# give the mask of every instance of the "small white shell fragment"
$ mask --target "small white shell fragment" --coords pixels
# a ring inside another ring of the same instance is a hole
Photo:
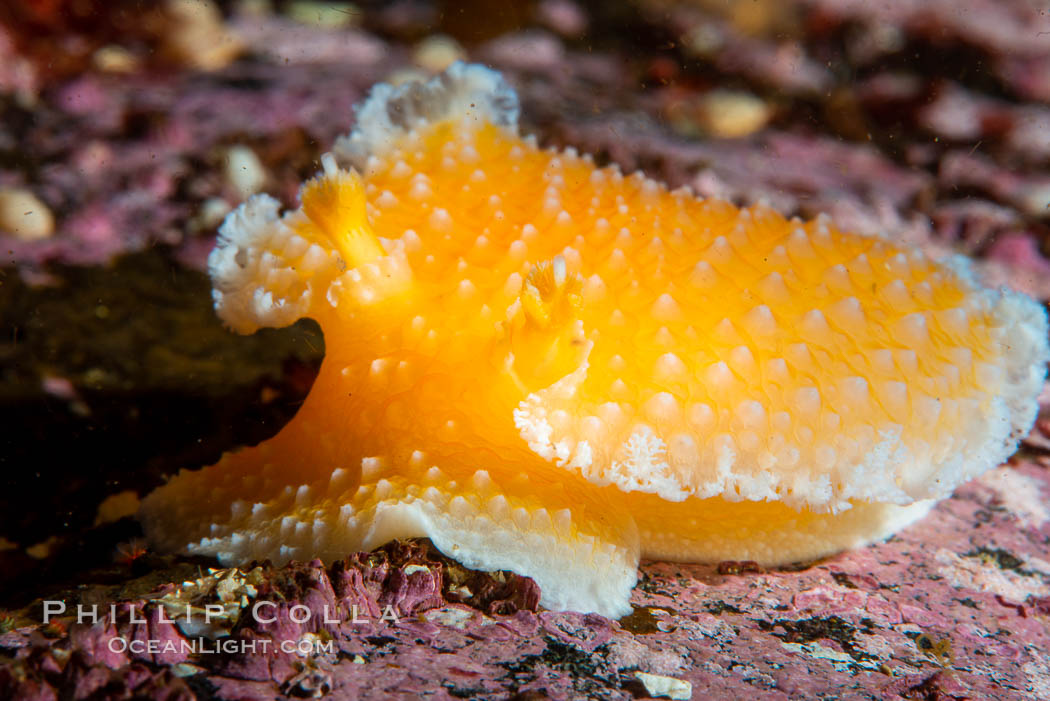
[[[635,673],[635,677],[641,682],[650,696],[654,698],[666,698],[678,700],[686,700],[692,698],[692,686],[690,682],[666,676],[648,673],[639,671]]]
[[[23,241],[33,241],[49,238],[54,232],[54,218],[49,208],[31,191],[20,188],[0,188],[0,233],[7,233]]]
[[[235,145],[227,149],[224,160],[224,173],[227,181],[239,195],[243,199],[261,190],[267,179],[267,173],[265,168],[255,152],[249,147],[242,145]]]

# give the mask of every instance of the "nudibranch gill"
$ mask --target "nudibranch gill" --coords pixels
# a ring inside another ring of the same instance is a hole
[[[270,441],[231,453],[204,470],[183,471],[143,500],[140,513],[148,538],[160,549],[214,555],[224,562],[340,557],[400,537],[427,536],[444,553],[472,568],[513,570],[537,580],[546,607],[624,615],[640,557],[693,561],[750,560],[769,565],[814,558],[881,539],[924,515],[935,500],[1007,458],[1033,423],[1049,356],[1046,313],[1021,293],[983,288],[961,258],[936,263],[909,245],[840,231],[825,217],[804,223],[759,206],[742,209],[594,163],[574,150],[542,149],[517,133],[518,97],[499,74],[481,66],[457,64],[427,83],[376,86],[358,111],[356,129],[322,157],[323,172],[302,186],[300,208],[283,214],[274,198],[256,195],[227,217],[209,262],[217,313],[241,334],[313,317],[323,329],[327,353],[309,396],[289,424]]]

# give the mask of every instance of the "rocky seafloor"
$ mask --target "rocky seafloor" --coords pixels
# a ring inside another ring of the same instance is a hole
[[[149,553],[132,518],[136,500],[176,469],[213,462],[223,451],[269,437],[296,411],[323,354],[323,339],[311,323],[241,338],[225,331],[213,316],[204,265],[220,217],[251,191],[267,190],[289,203],[325,148],[353,125],[352,107],[375,81],[430,75],[457,57],[482,61],[504,72],[523,98],[523,128],[548,145],[573,146],[604,161],[742,204],[764,200],[786,214],[831,214],[840,227],[887,234],[937,253],[961,251],[976,257],[983,275],[1047,301],[1050,293],[1050,14],[1034,2],[642,1],[627,3],[524,2],[499,11],[491,3],[121,2],[18,2],[0,8],[0,575],[0,697],[5,698],[545,698],[1050,698],[1050,393],[1044,393],[1044,414],[1011,463],[961,488],[926,518],[882,545],[769,572],[745,562],[706,566],[645,562],[626,619],[543,611],[532,581],[504,573],[470,573],[420,542],[400,543],[339,561],[222,569],[212,562]],[[43,600],[66,602],[67,611],[45,624]],[[100,622],[76,621],[76,605],[98,606]],[[263,623],[244,613],[262,601],[275,620]],[[121,649],[124,641],[151,641],[155,649]],[[222,608],[207,625],[201,622],[208,605]]]

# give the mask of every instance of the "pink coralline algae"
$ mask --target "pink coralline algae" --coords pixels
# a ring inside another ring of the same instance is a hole
[[[466,621],[486,620],[503,626],[496,639],[521,630],[516,614],[535,613],[540,593],[533,581],[510,573],[475,573],[443,558],[421,542],[395,542],[375,551],[353,555],[326,568],[321,562],[293,563],[281,569],[263,567],[244,573],[230,571],[179,587],[167,584],[146,598],[103,604],[70,603],[69,616],[43,626],[28,626],[0,637],[0,648],[14,653],[14,660],[0,666],[0,695],[12,698],[87,698],[104,687],[112,698],[192,698],[190,683],[208,678],[211,686],[230,690],[264,682],[293,697],[331,685],[332,664],[347,656],[361,664],[384,646],[428,640],[436,644],[444,624],[461,631]],[[208,615],[208,605],[224,611]],[[314,649],[326,652],[313,657]]]
[[[0,666],[0,696],[19,698],[83,698],[104,685],[111,698],[189,698],[194,694],[241,698],[316,696],[384,698],[391,694],[443,693],[462,698],[631,698],[646,692],[639,673],[690,683],[696,698],[748,694],[774,699],[809,697],[830,692],[854,698],[1039,698],[1048,687],[1050,564],[1045,545],[1050,539],[1050,480],[1044,467],[1020,462],[966,485],[925,519],[888,542],[796,569],[763,571],[750,562],[709,566],[648,563],[631,600],[635,612],[617,622],[592,614],[537,610],[539,593],[531,580],[500,573],[469,572],[419,542],[399,542],[325,566],[319,561],[219,575],[222,583],[195,595],[170,585],[141,598],[119,602],[116,623],[70,624],[68,636],[35,622],[0,636],[0,650],[12,658]],[[180,605],[200,606],[235,602],[206,630],[179,619]],[[210,652],[188,654],[163,651],[200,637]],[[155,640],[155,651],[126,649],[113,640]],[[260,621],[246,613],[262,601]]]

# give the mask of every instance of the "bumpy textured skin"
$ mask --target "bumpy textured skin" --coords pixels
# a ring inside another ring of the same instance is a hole
[[[1009,456],[1034,420],[1048,356],[1046,316],[1038,304],[1019,294],[982,288],[961,259],[938,263],[889,241],[840,232],[824,217],[804,224],[758,206],[743,210],[593,164],[573,151],[542,150],[516,133],[517,100],[498,73],[459,63],[428,84],[378,88],[360,109],[358,129],[336,143],[335,154],[350,171],[325,156],[325,173],[303,187],[303,208],[281,216],[272,198],[256,196],[228,217],[210,262],[217,311],[239,333],[313,317],[322,325],[328,351],[312,392],[294,419],[271,441],[224,456],[214,467],[181,473],[144,500],[141,515],[149,538],[161,548],[218,555],[225,562],[338,556],[398,537],[429,536],[440,550],[474,568],[513,570],[538,580],[546,607],[624,614],[640,556],[693,560],[750,559],[769,565],[816,557],[884,537],[926,513],[933,501]]]

